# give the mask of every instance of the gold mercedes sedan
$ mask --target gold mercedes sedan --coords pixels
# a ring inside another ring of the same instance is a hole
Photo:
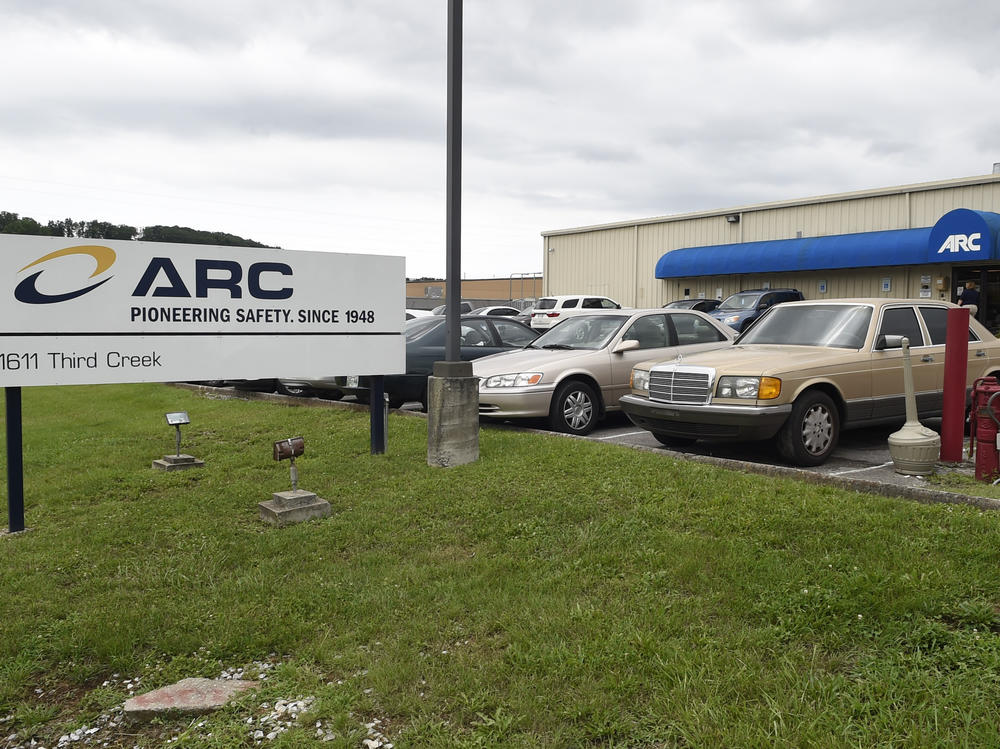
[[[487,419],[545,417],[553,430],[581,435],[589,433],[606,413],[618,409],[619,398],[628,392],[630,372],[635,364],[653,357],[663,358],[681,353],[694,353],[730,345],[736,334],[727,326],[702,312],[659,308],[595,311],[570,317],[549,329],[522,349],[486,356],[473,361],[473,374],[479,378],[479,415]]]
[[[620,406],[634,424],[651,432],[665,446],[679,446],[699,439],[774,440],[781,456],[795,465],[820,465],[835,449],[841,429],[905,421],[902,338],[909,340],[918,415],[922,418],[941,416],[946,327],[950,303],[928,300],[873,299],[789,302],[772,308],[728,349],[638,364],[632,372],[631,393],[622,397]],[[1000,341],[975,319],[969,319],[967,388],[979,377],[1000,374]]]

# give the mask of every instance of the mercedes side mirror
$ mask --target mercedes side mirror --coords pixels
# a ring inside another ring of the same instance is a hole
[[[901,335],[893,335],[881,334],[877,337],[874,350],[881,350],[902,348],[902,343],[905,337]]]

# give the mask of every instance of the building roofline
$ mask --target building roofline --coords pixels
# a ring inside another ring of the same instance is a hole
[[[898,186],[816,196],[812,197],[752,204],[728,208],[669,215],[558,230],[541,231],[541,236],[546,237],[584,233],[592,231],[635,227],[646,225],[753,212],[821,203],[860,199],[887,195],[908,193],[997,182],[1000,182],[1000,174],[983,175]]]

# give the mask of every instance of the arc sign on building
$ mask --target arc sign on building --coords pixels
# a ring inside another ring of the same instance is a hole
[[[405,343],[402,335],[405,295],[405,259],[400,257],[138,242],[14,236],[0,236],[0,255],[7,268],[0,304],[0,386],[19,386],[267,378],[291,375],[317,377],[339,374],[388,374],[405,372]]]

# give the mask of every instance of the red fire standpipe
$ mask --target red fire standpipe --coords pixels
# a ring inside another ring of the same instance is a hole
[[[969,455],[970,459],[976,452],[976,443],[978,436],[978,419],[985,415],[985,407],[990,396],[1000,390],[1000,384],[995,377],[989,376],[976,379],[972,387],[972,402],[970,407],[969,440]]]
[[[1000,461],[998,455],[997,435],[1000,422],[996,414],[996,410],[1000,405],[995,405],[995,401],[1000,397],[1000,391],[992,387],[993,391],[985,401],[985,405],[976,412],[974,418],[974,428],[978,444],[976,453],[975,466],[975,478],[980,481],[990,482],[994,480],[1000,472]]]
[[[962,452],[966,404],[966,383],[968,359],[969,311],[967,307],[948,308],[947,317],[943,395],[940,460],[947,462],[961,462]]]

